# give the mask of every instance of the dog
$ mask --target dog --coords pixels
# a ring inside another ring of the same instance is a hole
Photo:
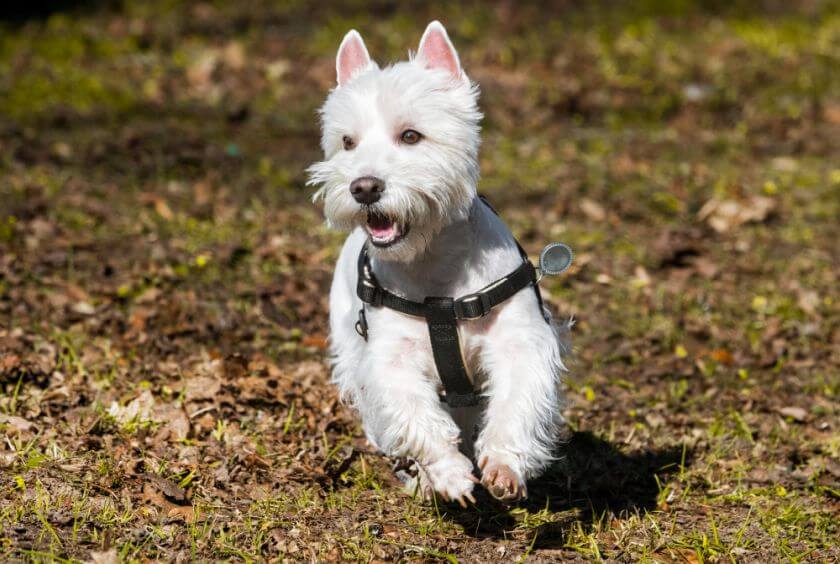
[[[349,232],[338,259],[330,293],[330,350],[333,380],[344,399],[358,411],[369,443],[387,455],[415,460],[418,472],[411,484],[427,499],[436,493],[447,501],[474,502],[473,488],[480,483],[496,498],[512,504],[527,495],[526,480],[540,475],[555,458],[555,447],[563,421],[561,379],[568,348],[564,337],[569,325],[551,322],[536,292],[523,289],[478,319],[459,321],[457,331],[464,366],[484,402],[480,406],[454,408],[441,401],[442,382],[436,366],[426,320],[386,308],[365,306],[357,294],[360,252],[366,247],[372,272],[381,286],[408,300],[422,301],[428,296],[465,296],[513,271],[523,260],[516,240],[504,222],[478,197],[480,128],[479,89],[464,73],[457,53],[442,23],[435,21],[427,26],[415,55],[382,69],[372,60],[360,33],[351,29],[340,44],[336,59],[337,83],[320,110],[324,159],[310,166],[308,185],[318,187],[312,201],[322,204],[328,227]],[[361,336],[357,330],[362,320],[367,329]]]

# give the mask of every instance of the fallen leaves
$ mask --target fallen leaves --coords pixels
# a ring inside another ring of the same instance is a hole
[[[182,502],[186,499],[185,494],[186,494],[185,490],[170,480],[157,476],[148,474],[144,477],[168,498],[174,501]],[[151,497],[157,500],[154,496],[150,494]]]
[[[56,347],[47,341],[25,334],[21,331],[10,331],[0,330],[0,384],[16,384],[19,379],[32,379],[44,383],[47,377],[52,374],[56,367]]]
[[[709,357],[715,361],[728,367],[733,365],[736,362],[731,352],[725,349],[715,349],[709,352]]]
[[[223,91],[217,79],[218,73],[222,71],[229,73],[235,73],[242,70],[247,61],[245,49],[242,43],[238,41],[231,41],[221,48],[209,47],[193,49],[190,54],[191,58],[185,70],[185,77],[192,94],[212,104],[217,102],[221,98]]]
[[[787,41],[784,57],[798,72],[773,74],[772,89],[753,80],[777,63],[755,64],[763,49],[743,50],[724,24],[704,27],[704,13],[691,26],[647,18],[642,35],[631,30],[614,38],[582,26],[571,36],[553,38],[547,57],[474,41],[463,53],[486,88],[482,186],[530,251],[554,239],[570,241],[578,256],[566,278],[543,281],[544,297],[581,320],[573,332],[580,383],[565,412],[580,436],[607,437],[584,451],[574,473],[551,475],[513,524],[481,510],[480,527],[405,499],[362,436],[357,418],[339,402],[325,366],[327,289],[342,235],[328,234],[303,188],[305,164],[317,158],[315,106],[334,84],[334,25],[321,26],[331,7],[246,8],[203,2],[155,19],[154,10],[131,8],[62,15],[57,24],[3,30],[9,43],[45,39],[44,49],[5,49],[12,85],[25,84],[45,67],[66,76],[41,56],[82,36],[84,56],[74,73],[104,85],[123,79],[137,95],[113,113],[109,99],[93,105],[82,121],[63,110],[39,109],[0,129],[5,171],[0,191],[0,387],[0,466],[10,478],[1,497],[18,523],[0,526],[16,547],[37,555],[50,535],[29,508],[56,505],[46,515],[70,559],[116,560],[124,548],[131,559],[188,560],[363,557],[352,538],[368,534],[374,559],[393,560],[465,554],[478,561],[525,554],[533,539],[533,558],[582,558],[553,540],[601,550],[582,557],[635,559],[647,545],[662,559],[710,560],[722,553],[667,545],[682,535],[707,535],[710,514],[726,543],[764,502],[704,508],[708,491],[737,496],[742,483],[808,509],[808,525],[836,501],[836,407],[832,367],[837,364],[835,227],[830,198],[840,179],[828,138],[839,113],[814,80],[807,97],[776,95],[820,69],[807,41]],[[488,37],[538,29],[528,11],[503,2],[486,22]],[[743,560],[775,560],[760,532],[747,528],[750,553],[730,552]],[[411,6],[384,16],[386,46],[415,15]],[[789,530],[792,552],[829,560],[828,551],[808,553],[803,530]],[[643,522],[675,533],[657,540],[631,516],[658,506]],[[590,499],[617,535],[589,525]],[[468,9],[454,23],[465,37],[474,26]],[[752,72],[713,78],[732,62]],[[73,105],[76,88],[66,88],[61,103]],[[184,526],[207,515],[207,528]],[[698,45],[689,37],[696,27],[704,32]],[[265,22],[271,32],[254,31],[253,22]],[[565,457],[580,456],[576,443]]]
[[[0,429],[2,429],[10,436],[31,434],[35,429],[35,425],[31,422],[19,416],[11,415],[0,413]]]
[[[96,314],[96,309],[93,305],[88,302],[81,301],[73,304],[70,309],[75,313],[86,316],[90,316]]]
[[[167,515],[170,518],[183,521],[188,524],[194,523],[196,519],[196,515],[194,507],[190,506],[178,506],[170,509]]]
[[[139,423],[143,423],[151,421],[151,412],[155,402],[155,399],[149,390],[145,389],[135,398],[123,405],[116,401],[112,402],[107,412],[118,424],[125,425],[135,422]]]
[[[92,551],[90,554],[90,562],[93,564],[118,564],[120,561],[116,547],[105,551]]]
[[[224,361],[220,359],[205,360],[187,371],[183,389],[185,401],[189,403],[205,400],[213,400],[219,392],[225,377],[224,366]]]
[[[181,521],[189,524],[195,522],[196,518],[195,510],[192,504],[188,502],[185,490],[171,481],[159,476],[147,475],[143,488],[142,500],[147,503],[152,510],[170,520]]]
[[[782,415],[790,418],[797,422],[804,422],[808,420],[809,416],[808,412],[804,409],[800,407],[792,406],[783,407],[777,410]]]
[[[175,217],[175,215],[166,199],[162,195],[146,192],[138,194],[138,201],[142,204],[151,206],[160,217],[168,221],[172,221]]]
[[[151,412],[151,416],[152,420],[163,424],[156,438],[161,441],[183,441],[189,437],[191,427],[189,419],[182,406],[172,403],[156,403]]]
[[[588,219],[597,222],[601,222],[605,220],[607,216],[606,212],[602,205],[589,198],[581,198],[579,205],[581,210]]]
[[[754,195],[743,200],[713,198],[707,201],[697,213],[699,219],[706,222],[713,229],[719,233],[725,233],[730,232],[746,223],[762,222],[768,219],[777,207],[776,200],[767,196]]]

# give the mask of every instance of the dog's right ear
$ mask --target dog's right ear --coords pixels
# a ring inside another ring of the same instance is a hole
[[[372,63],[368,51],[360,34],[355,29],[349,31],[345,36],[339,47],[336,60],[337,82],[339,87],[345,85],[355,76],[360,72],[370,67]]]
[[[416,58],[428,67],[446,70],[449,74],[456,78],[462,78],[463,74],[461,69],[459,57],[444,27],[438,20],[429,23],[421,39]]]

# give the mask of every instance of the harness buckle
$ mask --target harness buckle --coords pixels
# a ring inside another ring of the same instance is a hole
[[[383,300],[383,293],[378,286],[372,280],[365,278],[361,278],[358,290],[358,296],[365,302],[375,307],[381,307]]]
[[[457,318],[468,319],[476,319],[484,317],[491,311],[492,307],[489,296],[485,292],[480,292],[461,297],[453,303]]]

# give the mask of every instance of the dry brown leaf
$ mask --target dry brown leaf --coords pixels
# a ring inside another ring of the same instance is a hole
[[[209,204],[212,200],[212,190],[208,181],[198,181],[193,186],[194,202],[199,206],[203,206]]]
[[[151,411],[155,404],[155,399],[150,390],[144,389],[137,397],[123,406],[113,401],[107,412],[120,424],[125,424],[134,420],[145,421],[151,420]]]
[[[188,418],[182,407],[171,403],[169,404],[159,404],[155,406],[152,412],[152,419],[163,424],[163,429],[167,432],[169,440],[182,440],[188,437],[190,429],[190,423]]]
[[[160,198],[156,198],[154,202],[154,208],[157,213],[166,220],[170,221],[174,218],[174,214],[168,204],[164,199]]]
[[[717,362],[725,365],[726,366],[732,366],[734,362],[733,355],[728,351],[724,349],[715,349],[709,353],[709,357]]]
[[[302,338],[301,344],[305,346],[318,348],[320,350],[326,350],[327,346],[327,342],[326,338],[322,335],[310,335]]]
[[[726,233],[746,223],[765,221],[775,209],[776,203],[774,199],[765,196],[755,195],[744,201],[724,200],[713,198],[706,202],[698,213],[698,218],[706,223],[716,231],[720,233]]]
[[[221,387],[221,380],[210,376],[198,376],[200,377],[191,378],[186,381],[184,390],[185,396],[185,400],[188,402],[213,399],[218,393]]]
[[[94,564],[118,564],[119,560],[116,547],[106,551],[92,551],[90,557],[90,562]]]
[[[840,105],[836,104],[829,104],[831,103],[825,105],[823,112],[826,121],[831,124],[835,126],[840,126]]]
[[[150,474],[144,475],[154,487],[165,495],[166,497],[176,501],[182,501],[186,499],[186,494],[185,490],[170,480],[162,477]],[[158,496],[156,496],[151,492],[145,497],[159,505],[165,500]]]
[[[219,52],[215,49],[205,49],[196,55],[195,59],[190,63],[186,70],[186,76],[189,83],[197,90],[203,90],[208,88],[213,73],[218,63],[219,57]]]
[[[609,275],[605,273],[600,273],[595,277],[596,282],[602,285],[608,285],[612,283],[612,277]]]
[[[803,422],[807,420],[809,415],[807,411],[801,407],[789,406],[778,409],[779,413],[787,417],[789,417],[798,422]]]
[[[719,268],[711,259],[702,256],[700,257],[696,257],[692,262],[693,267],[699,274],[705,278],[712,279],[717,275]]]
[[[31,431],[35,428],[34,424],[27,420],[21,417],[12,415],[0,414],[0,425],[5,426],[5,432],[11,434],[18,434],[27,433]]]
[[[245,65],[246,59],[245,51],[241,42],[235,41],[230,41],[224,48],[221,55],[223,61],[226,66],[234,70],[239,70]]]
[[[76,313],[87,316],[93,315],[96,313],[96,309],[93,305],[88,302],[82,301],[77,302],[71,306],[71,310]]]
[[[21,363],[21,359],[19,355],[6,353],[8,354],[0,354],[0,373],[11,373],[19,367]]]
[[[606,212],[602,205],[589,198],[582,198],[579,205],[580,205],[581,210],[587,218],[600,223],[606,219]]]
[[[193,506],[175,506],[170,509],[168,513],[168,517],[181,520],[188,524],[195,522],[195,512]]]

